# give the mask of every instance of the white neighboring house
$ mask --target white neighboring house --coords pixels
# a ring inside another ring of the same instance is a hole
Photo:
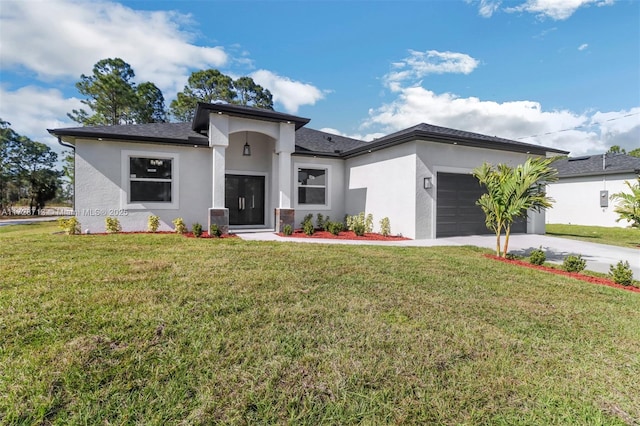
[[[305,215],[321,213],[338,221],[362,211],[373,214],[377,231],[380,218],[389,217],[392,233],[416,239],[432,239],[437,237],[488,233],[482,212],[475,202],[484,191],[470,172],[484,162],[517,165],[532,156],[543,157],[567,152],[511,140],[425,124],[421,124],[369,142],[339,136],[307,128],[308,119],[268,110],[236,105],[199,103],[192,123],[169,123],[67,128],[48,130],[64,145],[75,149],[75,211],[84,231],[105,232],[105,216],[117,216],[124,231],[144,231],[150,214],[160,216],[161,229],[172,230],[172,220],[181,216],[189,228],[195,222],[205,225],[217,224],[222,230],[271,229],[278,231],[285,225],[298,226]],[[527,221],[514,226],[514,232],[544,233],[545,215],[531,212]]]
[[[609,199],[612,194],[622,192],[630,192],[624,182],[629,181],[634,184],[640,172],[640,158],[622,154],[603,154],[562,159],[552,163],[558,169],[558,181],[550,184],[548,188],[548,195],[555,199],[553,207],[546,212],[546,221],[550,224],[568,224],[613,227],[628,227],[630,223],[624,220],[617,222],[618,216],[614,211],[616,202]]]

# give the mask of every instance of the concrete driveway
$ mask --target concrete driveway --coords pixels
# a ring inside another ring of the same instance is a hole
[[[586,261],[588,270],[605,273],[609,272],[610,265],[614,265],[621,261],[628,261],[636,279],[640,279],[640,249],[627,248],[593,243],[542,235],[524,234],[518,234],[510,236],[509,252],[518,255],[527,256],[532,250],[542,247],[546,254],[547,261],[561,264],[566,256],[580,254]],[[487,248],[495,250],[495,235],[470,236],[442,238],[431,240],[411,240],[392,242],[345,240],[290,238],[279,237],[272,231],[265,232],[237,233],[242,239],[251,240],[330,244],[357,244],[428,247],[433,246],[460,246],[469,245]]]
[[[626,248],[550,236],[527,234],[519,234],[510,236],[509,253],[526,256],[533,250],[541,247],[545,251],[548,262],[562,263],[565,257],[572,254],[576,255],[580,254],[586,261],[588,270],[605,273],[609,272],[610,265],[615,265],[621,260],[628,261],[636,279],[640,278],[640,249]],[[446,241],[454,245],[470,245],[489,248],[495,250],[495,236],[481,236],[457,237],[438,239],[442,241]]]

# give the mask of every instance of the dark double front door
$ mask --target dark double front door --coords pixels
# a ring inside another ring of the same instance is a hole
[[[225,206],[229,211],[229,223],[231,226],[236,225],[265,225],[265,219],[264,212],[265,204],[265,176],[237,175],[231,175],[227,174],[225,177]]]

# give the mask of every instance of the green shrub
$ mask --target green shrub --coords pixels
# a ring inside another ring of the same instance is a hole
[[[522,260],[523,258],[523,256],[517,254],[511,253],[507,253],[505,256],[506,259],[511,260]]]
[[[203,226],[198,223],[194,223],[192,226],[192,232],[195,238],[200,238],[203,232],[202,227]]]
[[[623,285],[628,286],[632,285],[633,281],[633,272],[630,267],[628,261],[619,261],[615,267],[611,264],[609,274],[612,278],[615,283]]]
[[[216,238],[221,237],[222,233],[222,232],[218,226],[217,224],[211,224],[209,232],[209,235]]]
[[[365,232],[368,233],[372,233],[373,231],[373,223],[374,223],[372,214],[368,214],[366,217],[365,222]]]
[[[327,231],[329,231],[329,226],[331,222],[330,220],[330,216],[326,216],[324,219],[324,221],[323,225],[322,230]]]
[[[530,254],[529,258],[529,262],[534,265],[543,265],[546,260],[546,254],[542,249],[540,246],[540,248],[533,250]]]
[[[117,233],[121,231],[121,226],[118,219],[114,217],[110,217],[108,215],[105,219],[106,228],[106,232],[109,233]]]
[[[76,217],[71,217],[67,219],[61,218],[57,221],[59,226],[67,235],[76,235],[81,233],[81,225]]]
[[[157,232],[158,229],[160,224],[160,217],[153,215],[148,216],[147,227],[148,232],[152,232],[153,233]]]
[[[586,262],[581,255],[568,255],[564,260],[563,265],[563,269],[568,272],[580,272],[586,268]]]
[[[316,218],[316,229],[324,229],[325,223],[325,219],[322,213],[317,213]]]
[[[365,225],[359,222],[354,224],[353,223],[352,230],[357,236],[363,236],[365,233]]]
[[[311,235],[314,233],[315,229],[313,222],[313,214],[309,214],[305,215],[301,224],[303,231],[306,235]]]
[[[390,221],[388,217],[384,217],[380,222],[380,234],[386,237],[387,236],[391,235]]]
[[[291,225],[287,224],[282,228],[282,231],[283,235],[288,236],[292,235],[293,231],[293,229]]]
[[[337,236],[344,228],[344,224],[340,222],[328,222],[327,227],[328,232],[332,234]]]
[[[315,231],[313,223],[310,221],[305,221],[307,222],[303,222],[303,232],[307,235],[309,236],[314,234]]]
[[[172,222],[174,225],[175,232],[179,234],[183,234],[187,233],[187,228],[185,224],[183,219],[179,217],[179,218],[174,219]]]

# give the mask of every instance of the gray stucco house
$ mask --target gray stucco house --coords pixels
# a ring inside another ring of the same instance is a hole
[[[482,212],[474,203],[483,191],[470,172],[484,162],[518,164],[530,157],[567,153],[561,150],[427,124],[420,124],[369,142],[339,136],[307,128],[309,119],[273,111],[237,105],[199,103],[192,123],[169,123],[67,128],[48,130],[63,144],[75,148],[75,210],[83,228],[95,232],[105,231],[105,216],[118,216],[124,231],[145,230],[149,214],[160,216],[163,229],[170,229],[172,220],[181,216],[187,225],[216,223],[226,230],[267,229],[280,230],[285,224],[298,225],[306,214],[319,212],[335,220],[364,211],[373,214],[376,222],[385,216],[390,219],[392,232],[416,239],[487,233]],[[544,233],[544,214],[532,213],[516,232]]]
[[[558,169],[558,181],[551,183],[548,188],[548,193],[555,201],[553,208],[547,211],[547,223],[569,224],[595,226],[617,227],[625,227],[630,225],[625,221],[617,221],[618,216],[614,211],[616,203],[609,199],[612,194],[622,192],[630,192],[624,182],[629,181],[634,184],[640,172],[640,158],[622,154],[606,153],[602,154],[561,159],[552,164]]]

